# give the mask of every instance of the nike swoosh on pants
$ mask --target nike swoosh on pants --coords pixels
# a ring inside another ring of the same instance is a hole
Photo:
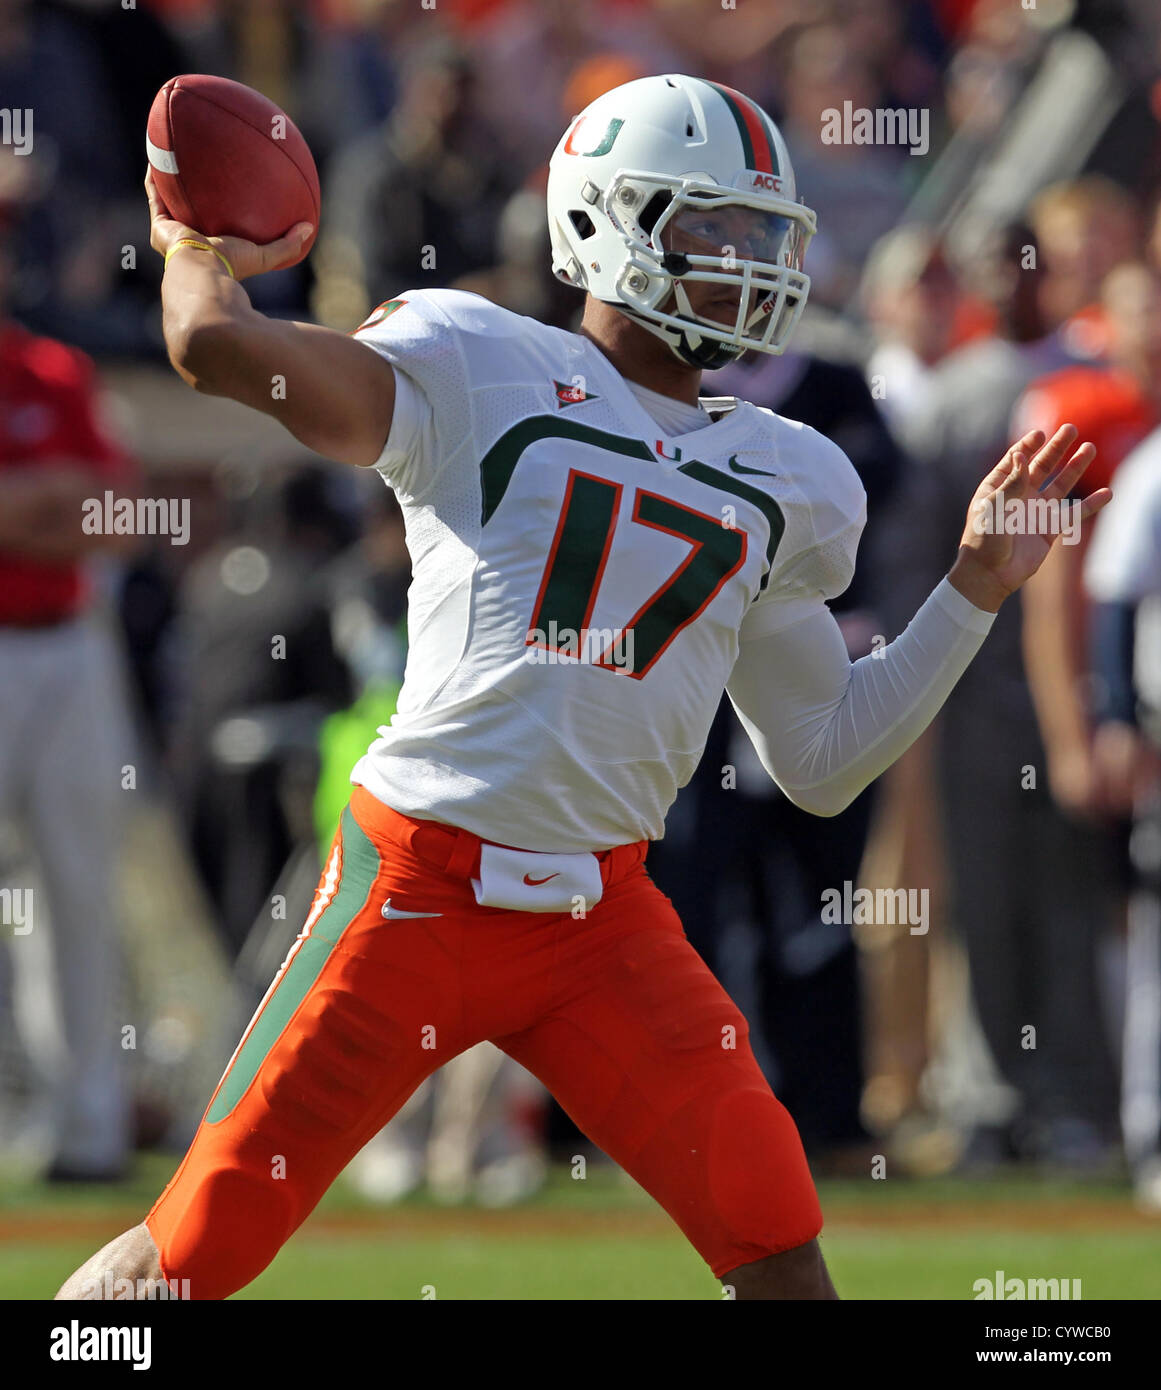
[[[382,915],[386,920],[392,920],[441,917],[442,913],[411,911],[394,907],[389,899],[383,904]]]

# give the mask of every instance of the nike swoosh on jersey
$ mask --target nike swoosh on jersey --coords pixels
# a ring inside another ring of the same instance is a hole
[[[739,464],[737,461],[737,455],[733,454],[727,462],[727,466],[734,472],[738,474],[755,474],[765,476],[775,477],[779,476],[775,473]]]
[[[393,920],[442,917],[443,913],[410,911],[398,908],[393,906],[389,898],[382,907],[382,917],[388,920]]]
[[[534,879],[528,874],[524,874],[523,883],[528,886],[538,886],[547,882],[554,878],[559,876],[559,872],[548,875],[546,878]]]

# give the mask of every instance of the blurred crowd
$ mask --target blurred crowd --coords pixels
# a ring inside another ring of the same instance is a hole
[[[896,1172],[980,1172],[1023,1166],[1134,1182],[1142,1205],[1161,1212],[1161,885],[1156,730],[1161,462],[1161,16],[1152,0],[642,0],[315,0],[44,0],[0,0],[0,107],[35,112],[31,152],[0,152],[0,815],[22,823],[41,870],[58,949],[51,979],[64,1034],[53,1064],[52,1176],[117,1177],[144,1128],[131,1070],[109,1041],[122,961],[110,863],[118,797],[70,781],[102,715],[98,753],[112,767],[144,765],[178,814],[227,961],[252,993],[301,922],[354,759],[390,714],[403,670],[408,563],[398,511],[385,487],[322,463],[226,467],[192,448],[193,544],[78,536],[65,520],[97,484],[163,492],[148,457],[131,459],[103,420],[93,363],[165,367],[158,312],[159,263],[147,248],[142,137],[153,93],[177,72],[210,71],[256,86],[293,115],[316,155],[324,185],[320,237],[309,263],[247,284],[257,308],[350,330],[377,304],[413,287],[456,286],[563,328],[579,321],[580,299],[550,275],[544,193],[548,155],[572,115],[607,88],[650,72],[693,71],[747,92],[779,121],[819,231],[807,254],[812,299],[789,353],[749,359],[706,378],[706,394],[735,394],[824,431],[847,452],[867,487],[869,519],[853,587],[833,606],[854,659],[895,636],[951,564],[974,490],[1019,432],[1071,422],[1099,449],[1081,492],[1131,477],[1135,485],[1003,609],[985,646],[926,735],[845,813],[823,821],[796,810],[768,780],[724,702],[699,772],[681,795],[648,862],[695,944],[747,1013],[761,1066],[797,1122],[817,1173],[868,1175],[878,1155]],[[486,1047],[440,1075],[359,1160],[358,1181],[385,1200],[427,1179],[443,1194],[512,1201],[541,1180],[545,1153],[574,1154],[580,1140],[535,1085]],[[844,108],[926,112],[930,148],[825,142],[823,113]],[[832,921],[820,904],[844,884],[908,890],[923,919]],[[0,1011],[18,994],[22,939],[7,932]],[[0,1034],[0,1077],[21,1044]]]

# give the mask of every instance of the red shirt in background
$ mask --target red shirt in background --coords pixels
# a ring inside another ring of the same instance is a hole
[[[1159,424],[1158,411],[1134,376],[1118,368],[1075,366],[1053,373],[1034,382],[1019,400],[1013,414],[1012,438],[1017,438],[1030,430],[1039,429],[1049,438],[1063,423],[1073,423],[1079,431],[1078,442],[1092,441],[1097,454],[1080,481],[1086,495],[1110,484],[1116,469],[1128,453]]]
[[[92,469],[95,496],[130,476],[129,459],[101,429],[97,421],[93,363],[84,353],[51,339],[36,337],[12,322],[0,322],[0,472],[63,463]],[[0,625],[20,625],[56,621],[76,614],[83,606],[86,596],[83,568],[78,561],[52,562],[28,559],[0,548]]]

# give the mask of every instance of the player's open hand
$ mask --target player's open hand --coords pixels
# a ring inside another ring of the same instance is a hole
[[[1102,487],[1081,501],[1069,496],[1097,453],[1092,443],[1082,443],[1066,458],[1078,435],[1075,426],[1065,423],[1047,442],[1041,431],[1033,431],[1012,445],[1000,462],[982,482],[971,502],[958,556],[949,576],[954,586],[978,607],[995,612],[1003,601],[1038,570],[1057,539],[1070,544],[1079,539],[1081,524],[1111,501],[1112,491]]]
[[[241,238],[209,236],[171,217],[160,197],[150,169],[146,175],[145,188],[149,204],[151,223],[150,245],[162,256],[180,239],[189,238],[207,242],[218,249],[228,261],[236,279],[240,280],[277,269],[296,261],[300,249],[314,228],[308,223],[299,223],[284,237],[262,246]]]

